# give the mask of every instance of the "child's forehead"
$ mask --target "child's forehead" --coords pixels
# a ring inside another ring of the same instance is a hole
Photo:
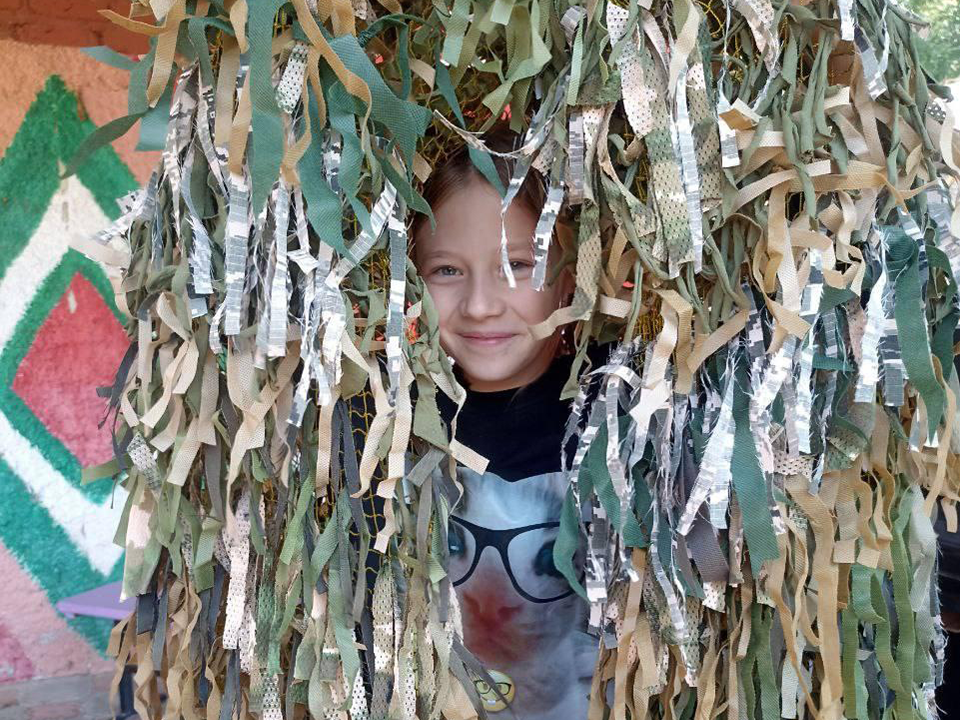
[[[483,251],[490,248],[498,250],[501,238],[501,198],[498,192],[484,180],[465,180],[463,184],[454,187],[434,204],[433,209],[436,225],[433,229],[428,221],[419,223],[415,239],[419,254],[424,257],[436,252],[451,251]],[[533,228],[538,216],[521,199],[514,199],[507,212],[506,223],[508,246],[511,250],[521,250],[530,246]]]

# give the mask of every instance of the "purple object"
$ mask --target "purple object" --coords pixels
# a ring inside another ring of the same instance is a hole
[[[136,598],[130,598],[120,601],[121,582],[117,581],[93,589],[86,592],[65,598],[56,603],[55,608],[68,618],[73,618],[77,616],[85,616],[105,618],[117,621],[125,619],[134,611],[136,604]]]

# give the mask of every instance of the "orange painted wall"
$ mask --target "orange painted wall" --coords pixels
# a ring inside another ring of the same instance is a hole
[[[0,0],[0,38],[7,38],[26,43],[81,47],[108,45],[121,52],[128,53],[145,53],[147,45],[144,39],[119,28],[97,13],[101,9],[110,9],[124,15],[130,10],[130,0]]]
[[[95,125],[101,125],[112,119],[126,114],[127,74],[120,70],[106,66],[73,47],[33,45],[8,39],[0,41],[0,96],[5,99],[0,105],[0,153],[9,145],[33,100],[51,75],[59,75],[70,90],[77,94],[81,106]],[[135,129],[114,143],[114,148],[138,179],[145,182],[160,153],[135,152],[137,134]]]

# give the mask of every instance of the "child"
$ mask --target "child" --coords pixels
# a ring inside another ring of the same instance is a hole
[[[560,333],[536,341],[528,330],[568,302],[575,283],[566,269],[539,292],[530,286],[534,262],[533,239],[544,192],[533,170],[505,215],[510,261],[517,287],[511,289],[501,269],[501,196],[475,168],[465,147],[437,167],[424,192],[437,220],[434,230],[424,217],[414,224],[414,260],[438,312],[441,343],[468,394],[458,420],[457,439],[490,460],[483,476],[462,467],[458,473],[465,492],[452,510],[449,531],[449,570],[461,608],[465,645],[493,677],[510,708],[481,682],[478,686],[489,714],[521,720],[585,720],[597,642],[584,632],[587,607],[553,564],[553,551],[566,484],[560,465],[563,433],[570,406],[558,398],[570,371],[572,357],[562,354]],[[512,162],[493,158],[504,187],[509,183]],[[486,142],[495,152],[512,149],[496,136]],[[548,258],[555,267],[560,254],[555,242]],[[449,401],[440,408],[449,421],[455,407]]]

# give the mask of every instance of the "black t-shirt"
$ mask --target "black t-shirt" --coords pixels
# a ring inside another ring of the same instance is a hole
[[[481,683],[477,685],[491,718],[515,717],[519,720],[586,720],[591,678],[597,654],[597,640],[586,633],[588,607],[553,564],[553,547],[567,484],[562,468],[561,446],[572,402],[558,400],[570,372],[572,357],[558,358],[539,379],[521,389],[485,393],[469,391],[458,418],[456,439],[489,460],[484,475],[459,466],[458,479],[464,493],[452,510],[449,528],[449,571],[457,595],[464,632],[464,643],[498,684],[499,691],[511,702],[507,710],[500,698]],[[439,397],[441,413],[449,425],[456,405]],[[575,448],[575,438],[566,452]]]
[[[560,401],[559,396],[570,374],[573,356],[564,356],[556,359],[541,377],[523,388],[491,392],[477,392],[467,389],[467,397],[457,420],[457,440],[489,460],[487,470],[508,481],[515,481],[539,474],[561,470],[561,446],[572,400]],[[441,416],[449,427],[456,405],[444,395],[439,393],[438,400]]]

